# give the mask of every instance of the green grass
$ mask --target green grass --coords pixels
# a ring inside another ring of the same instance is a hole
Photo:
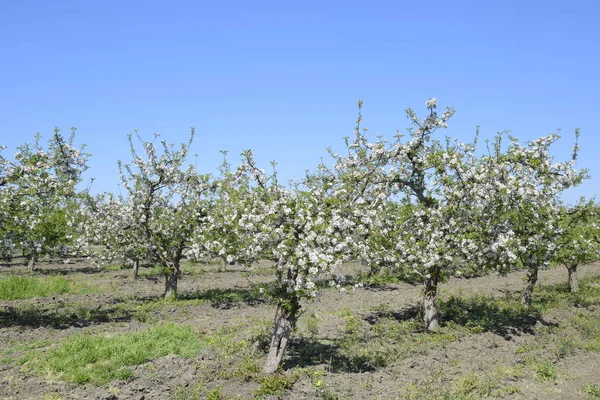
[[[600,316],[588,315],[581,313],[572,318],[571,322],[574,328],[579,332],[580,338],[576,346],[582,349],[589,351],[600,352]]]
[[[0,362],[6,364],[10,364],[21,356],[28,351],[45,347],[49,346],[51,343],[51,341],[47,339],[45,340],[22,341],[12,340],[7,343],[7,347],[4,348],[0,354],[1,357]]]
[[[0,280],[0,300],[7,300],[26,299],[40,297],[47,297],[65,294],[78,294],[90,292],[90,288],[85,286],[76,284],[63,277],[24,277],[12,276]]]
[[[108,337],[103,335],[74,335],[65,340],[59,347],[44,354],[36,353],[31,353],[25,356],[22,362],[40,374],[48,374],[66,381],[80,384],[89,383],[96,385],[103,385],[113,380],[122,379],[130,379],[133,375],[133,371],[129,367],[141,364],[156,358],[172,354],[184,357],[194,357],[204,345],[198,336],[190,326],[169,323],[137,332]]]
[[[551,362],[547,361],[536,363],[534,367],[536,374],[536,379],[539,381],[554,381],[557,376],[557,372],[555,366]]]
[[[589,395],[590,399],[600,399],[600,385],[598,384],[591,384],[583,386],[583,390],[584,392]]]
[[[580,282],[580,291],[577,293],[570,293],[567,283],[563,283],[555,285],[541,286],[535,289],[533,301],[534,306],[544,311],[553,308],[566,309],[572,307],[587,307],[600,305],[600,275],[583,278]]]
[[[267,396],[279,396],[290,390],[298,379],[298,375],[292,375],[274,374],[263,377],[259,380],[260,386],[255,392],[255,398],[260,399]]]
[[[440,300],[439,305],[442,316],[442,324],[451,325],[455,324],[463,327],[474,333],[491,332],[506,336],[511,330],[523,330],[535,324],[541,317],[541,313],[537,308],[525,308],[515,296],[507,296],[503,298],[496,299],[491,296],[477,295],[467,297],[463,296],[451,296],[446,300]]]

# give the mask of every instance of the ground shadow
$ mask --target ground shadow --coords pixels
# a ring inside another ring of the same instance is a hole
[[[253,306],[265,303],[266,301],[265,297],[261,294],[258,287],[251,287],[247,288],[220,288],[200,290],[192,292],[184,293],[179,296],[179,300],[203,300],[211,303],[213,307],[221,309],[227,309],[232,307],[239,303],[244,303],[248,305]]]
[[[100,273],[104,271],[95,267],[83,266],[74,266],[70,268],[61,268],[51,267],[47,268],[41,267],[36,268],[31,274],[34,275],[61,275],[61,276],[81,273],[84,274],[96,274]]]
[[[451,298],[438,302],[443,324],[455,323],[459,325],[477,329],[482,332],[491,332],[500,335],[506,339],[523,334],[535,334],[534,326],[539,323],[543,325],[556,325],[543,320],[541,311],[536,308],[527,308],[517,303],[507,302],[501,302],[492,297],[482,296],[477,296],[466,298],[451,296]]]
[[[389,292],[401,290],[397,287],[389,285],[391,284],[373,283],[364,283],[363,286],[364,289],[370,291],[384,291]]]
[[[301,337],[296,337],[291,340],[287,348],[288,357],[284,361],[282,366],[284,370],[296,367],[300,368],[321,365],[326,365],[329,372],[342,373],[358,373],[372,371],[376,369],[369,361],[368,356],[361,356],[349,357],[341,354],[337,340],[323,339],[319,341],[309,339]]]
[[[56,329],[66,329],[72,327],[79,328],[102,323],[113,322],[126,322],[132,319],[133,312],[117,306],[105,308],[78,306],[69,306],[49,308],[44,308],[32,306],[20,307],[10,307],[0,308],[0,327],[4,328],[17,326],[33,328],[48,327]]]
[[[420,306],[415,304],[415,305],[408,306],[398,311],[388,311],[390,310],[372,312],[365,315],[363,317],[364,320],[371,325],[375,325],[379,320],[384,319],[393,319],[399,322],[409,321],[418,318],[421,314],[421,310]]]

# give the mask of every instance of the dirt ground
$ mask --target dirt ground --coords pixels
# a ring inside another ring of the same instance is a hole
[[[260,373],[251,379],[235,376],[228,380],[222,372],[239,361],[234,357],[228,358],[210,346],[205,347],[197,357],[190,359],[174,356],[166,356],[134,367],[134,377],[126,381],[116,381],[102,387],[66,383],[49,374],[34,373],[17,361],[26,351],[15,350],[15,343],[45,342],[38,351],[44,352],[54,348],[64,339],[74,334],[89,333],[114,335],[143,329],[163,320],[189,324],[200,334],[218,334],[228,328],[237,329],[249,342],[255,326],[267,328],[275,313],[275,306],[259,299],[248,298],[244,301],[212,301],[165,304],[147,310],[151,318],[140,318],[134,311],[160,297],[163,283],[161,276],[143,270],[141,279],[133,280],[130,270],[99,270],[85,259],[71,264],[41,262],[33,276],[59,275],[92,288],[91,293],[22,300],[0,301],[0,357],[9,358],[0,363],[0,399],[133,399],[138,400],[184,398],[202,384],[208,389],[196,398],[206,398],[208,391],[218,387],[224,398],[253,398],[260,384]],[[300,399],[332,398],[345,399],[387,399],[422,398],[410,391],[416,387],[423,394],[427,387],[436,389],[457,383],[456,377],[472,372],[477,377],[491,376],[500,368],[517,368],[525,359],[520,349],[547,339],[551,326],[557,326],[570,317],[570,311],[551,312],[541,320],[533,321],[529,328],[510,335],[491,332],[484,332],[463,337],[425,351],[416,351],[408,357],[379,367],[362,370],[331,368],[332,358],[337,357],[334,349],[322,347],[344,334],[344,317],[352,313],[366,326],[376,310],[399,314],[415,307],[422,288],[405,283],[361,288],[344,293],[331,289],[323,290],[314,301],[303,303],[305,317],[301,318],[293,343],[285,359],[284,375],[297,374],[293,388],[280,395],[265,398]],[[514,391],[499,392],[491,396],[517,399],[585,399],[589,396],[581,391],[585,384],[600,384],[600,352],[577,351],[556,361],[557,377],[550,381],[540,381],[531,374],[508,374],[502,384],[514,386]],[[208,264],[189,267],[179,283],[180,294],[203,293],[210,288],[243,292],[256,283],[266,282],[272,278],[266,265],[258,266],[256,274],[246,278],[239,268]],[[498,297],[522,290],[524,273],[518,272],[505,276],[490,276],[468,279],[454,278],[441,286],[440,297],[480,294]],[[566,268],[555,267],[540,273],[540,285],[550,285],[566,282]],[[0,279],[12,275],[28,275],[23,265],[0,265]],[[317,352],[311,364],[300,365],[297,358],[305,345]],[[579,278],[600,274],[600,264],[579,267]],[[600,312],[597,306],[587,310],[597,316]],[[474,385],[484,385],[480,379]]]

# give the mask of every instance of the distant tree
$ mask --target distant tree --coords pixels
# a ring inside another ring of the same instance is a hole
[[[87,160],[90,154],[83,152],[85,146],[78,148],[74,147],[75,127],[66,139],[57,127],[45,148],[41,145],[41,138],[38,133],[33,144],[27,143],[19,146],[13,162],[0,156],[0,243],[1,253],[4,258],[11,258],[16,251],[20,251],[28,260],[29,269],[33,270],[40,255],[63,254],[72,249],[78,250],[86,244],[81,231],[81,203],[86,196],[85,191],[78,190],[77,185],[81,182],[82,174],[87,168]]]
[[[572,293],[579,292],[579,287],[577,273],[577,266],[587,264],[595,261],[600,258],[600,244],[598,240],[600,237],[600,207],[592,200],[586,201],[582,198],[577,205],[571,207],[563,206],[559,208],[559,224],[561,228],[561,233],[557,244],[558,248],[554,261],[562,264],[567,268],[569,288]]]
[[[87,233],[91,242],[102,246],[99,254],[94,252],[95,260],[102,265],[117,262],[129,264],[133,267],[134,278],[138,278],[140,263],[151,258],[149,244],[144,239],[146,235],[134,209],[134,204],[121,196],[116,196],[109,193],[105,193],[96,197],[88,209],[89,215],[87,227]]]
[[[551,147],[559,138],[559,134],[552,134],[536,140],[528,141],[525,146],[521,145],[515,137],[509,137],[510,142],[506,151],[500,151],[501,143],[497,145],[496,154],[490,159],[496,159],[494,172],[498,183],[497,197],[502,200],[502,206],[495,210],[490,219],[493,223],[491,236],[496,242],[491,248],[505,255],[507,263],[511,268],[525,267],[527,283],[521,302],[527,306],[531,305],[533,291],[538,279],[538,272],[540,268],[546,267],[555,256],[557,251],[562,232],[560,220],[560,194],[565,190],[579,183],[587,177],[587,171],[575,169],[578,152],[578,146],[576,140],[571,160],[563,162],[556,162],[550,151]],[[580,135],[577,130],[576,139]]]

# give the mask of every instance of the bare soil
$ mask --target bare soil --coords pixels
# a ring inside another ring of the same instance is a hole
[[[203,302],[177,302],[149,308],[148,315],[135,314],[139,308],[160,298],[163,288],[163,278],[142,269],[142,277],[134,281],[129,270],[99,270],[86,260],[79,260],[72,264],[40,263],[32,276],[60,275],[94,290],[89,293],[22,300],[0,301],[0,359],[0,399],[130,399],[141,400],[179,398],[197,392],[197,398],[207,398],[207,393],[218,387],[224,398],[253,399],[260,384],[261,374],[225,373],[239,367],[241,360],[235,356],[228,357],[212,346],[205,347],[197,357],[189,359],[171,355],[134,367],[134,377],[126,381],[116,381],[101,387],[63,382],[50,374],[41,375],[26,368],[18,361],[28,350],[15,350],[15,345],[46,341],[37,351],[47,352],[71,335],[86,333],[114,335],[144,329],[162,320],[190,324],[201,335],[217,335],[228,327],[238,329],[242,339],[253,341],[260,327],[267,329],[275,313],[275,305],[249,295],[243,301],[224,301],[216,297]],[[416,388],[422,393],[455,384],[458,378],[470,372],[480,377],[491,376],[500,368],[517,368],[525,362],[527,355],[518,350],[551,339],[552,327],[558,326],[572,316],[572,311],[553,311],[512,334],[489,332],[473,334],[380,367],[359,370],[332,368],[332,359],[337,358],[335,346],[325,347],[344,335],[344,316],[351,312],[368,324],[377,309],[400,318],[417,304],[421,291],[421,286],[399,283],[351,290],[345,293],[332,289],[323,290],[314,300],[303,304],[305,315],[314,318],[312,327],[302,318],[284,362],[283,376],[294,376],[295,383],[290,390],[268,398],[297,399],[335,398],[344,399],[389,399],[422,398],[410,391]],[[515,399],[588,399],[582,388],[587,384],[600,384],[600,352],[576,351],[554,362],[557,378],[542,382],[530,371],[515,377],[509,374],[501,384],[514,386],[514,391],[497,391],[493,396]],[[240,268],[210,264],[191,266],[181,279],[179,289],[184,298],[217,288],[223,293],[244,293],[254,284],[271,280],[268,265],[260,265],[254,275],[246,278]],[[454,278],[441,286],[440,297],[480,294],[501,297],[524,289],[523,273],[517,272],[504,276],[490,276],[468,279]],[[540,285],[551,285],[567,281],[567,271],[562,266],[540,272]],[[29,275],[21,264],[0,265],[0,279],[12,275]],[[599,264],[579,267],[579,278],[600,274]],[[303,345],[320,352],[309,362],[297,359]],[[600,315],[598,307],[586,310],[596,316]],[[314,371],[316,378],[309,376]]]

